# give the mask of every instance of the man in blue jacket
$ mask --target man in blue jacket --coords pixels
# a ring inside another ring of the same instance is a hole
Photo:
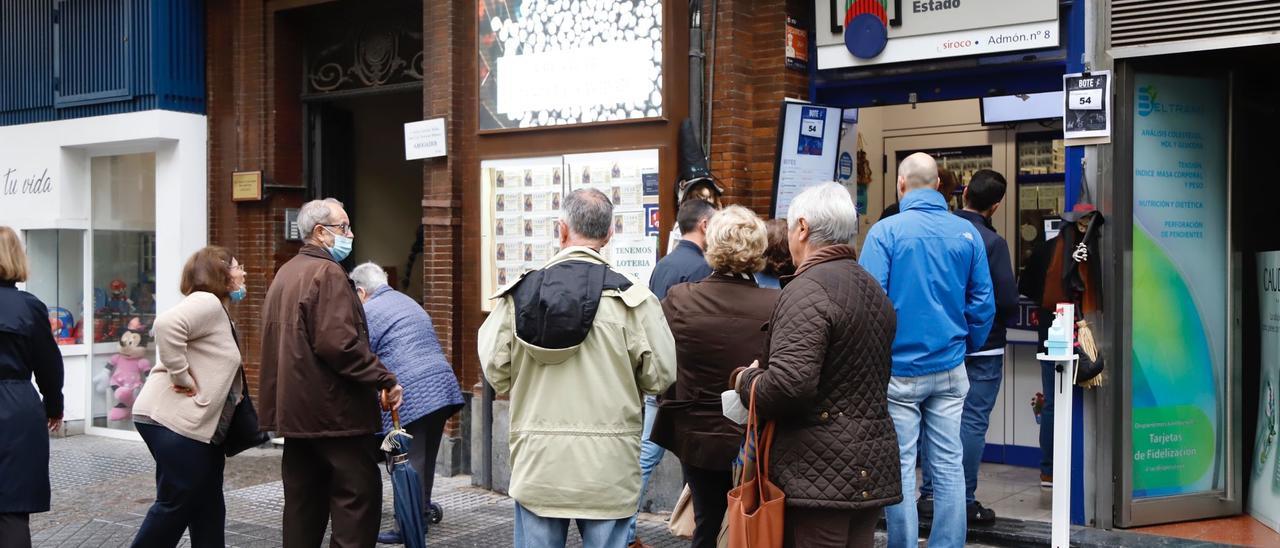
[[[1006,325],[1018,316],[1018,289],[1006,240],[995,231],[991,219],[1001,205],[1006,194],[1007,182],[999,172],[984,169],[973,174],[963,194],[964,209],[954,214],[972,223],[982,238],[993,284],[996,309],[994,322],[985,343],[979,351],[967,353],[964,362],[970,385],[961,420],[961,435],[965,481],[966,513],[969,525],[993,523],[995,519],[995,512],[983,506],[975,497],[978,472],[990,419],[1002,379],[1006,339]],[[925,517],[932,514],[932,475],[926,466],[921,489],[920,516]]]
[[[897,185],[901,213],[873,225],[865,241],[861,263],[878,280],[894,304],[898,319],[893,348],[893,371],[888,389],[889,409],[898,436],[903,494],[914,493],[917,441],[927,446],[925,468],[933,468],[934,512],[929,542],[931,548],[963,547],[967,531],[961,434],[961,418],[970,383],[962,366],[967,353],[981,350],[991,328],[994,312],[991,277],[981,235],[970,222],[950,214],[943,196],[936,190],[940,182],[935,159],[921,152],[907,157],[899,166]],[[886,509],[890,548],[915,548],[918,544],[918,507],[909,495],[903,501]]]

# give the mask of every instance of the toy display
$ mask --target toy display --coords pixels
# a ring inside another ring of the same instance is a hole
[[[118,352],[110,358],[105,367],[109,373],[107,388],[108,403],[112,404],[107,417],[109,421],[126,421],[132,418],[132,406],[152,366],[151,362],[146,358],[147,350],[144,338],[148,329],[139,318],[133,318],[128,324],[128,328],[120,338]]]
[[[49,318],[51,329],[56,341],[60,345],[77,344],[79,341],[76,336],[79,329],[73,314],[67,309],[60,307],[54,307],[49,309]]]

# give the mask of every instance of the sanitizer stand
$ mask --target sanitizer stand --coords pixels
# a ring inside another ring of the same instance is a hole
[[[1037,354],[1038,360],[1055,362],[1054,403],[1054,434],[1052,516],[1052,531],[1051,542],[1053,548],[1069,548],[1070,526],[1072,438],[1073,390],[1075,383],[1077,357],[1074,352],[1074,305],[1069,303],[1058,303],[1052,326],[1045,344],[1047,352]]]

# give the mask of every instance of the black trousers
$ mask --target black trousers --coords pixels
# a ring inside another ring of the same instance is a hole
[[[32,544],[29,522],[29,514],[21,513],[0,513],[0,546],[7,548],[31,548]]]
[[[784,536],[783,547],[788,548],[860,548],[874,546],[874,534],[877,523],[883,512],[882,508],[863,510],[823,510],[808,508],[795,508],[787,506],[784,524]]]
[[[321,545],[327,524],[332,519],[330,546],[334,548],[373,548],[376,543],[382,508],[382,481],[378,465],[381,454],[378,440],[372,435],[341,438],[288,438],[285,443],[282,466],[282,476],[285,498],[283,525],[283,548],[316,548]]]
[[[732,472],[727,470],[711,470],[682,463],[684,478],[689,487],[695,516],[695,530],[691,544],[691,548],[716,548],[718,535],[727,510],[727,494],[732,488]]]
[[[185,530],[189,530],[191,546],[197,548],[224,546],[225,508],[223,493],[223,477],[225,458],[221,447],[199,442],[180,435],[162,426],[138,423],[136,427],[156,462],[156,497],[131,546],[142,548],[161,548],[177,546]]]
[[[436,461],[444,428],[449,418],[453,416],[458,410],[459,406],[449,406],[437,410],[408,424],[405,428],[413,438],[409,449],[409,461],[411,465],[421,478],[423,497],[424,502],[430,502],[434,481]],[[424,505],[424,513],[428,512],[428,507]]]

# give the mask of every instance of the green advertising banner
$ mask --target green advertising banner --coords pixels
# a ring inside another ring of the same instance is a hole
[[[1277,390],[1280,386],[1280,251],[1257,253],[1258,270],[1259,320],[1261,348],[1259,408],[1247,512],[1270,528],[1280,531],[1280,460],[1276,452],[1277,422],[1280,417],[1280,407],[1277,403]]]
[[[1204,492],[1221,488],[1223,414],[1220,397],[1226,361],[1227,309],[1227,106],[1225,85],[1221,80],[1139,73],[1136,78],[1137,92],[1134,104],[1132,303],[1132,466],[1134,499]]]

